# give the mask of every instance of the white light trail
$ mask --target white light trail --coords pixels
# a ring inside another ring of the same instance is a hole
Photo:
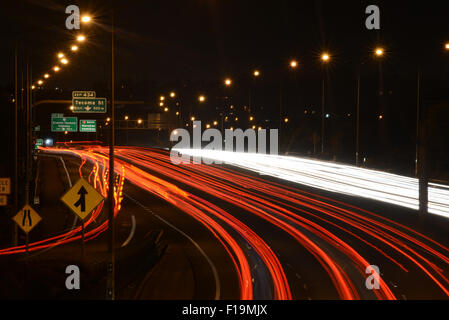
[[[223,151],[192,149],[173,149],[182,154],[216,160],[261,174],[270,176],[320,189],[343,194],[371,199],[405,207],[415,210],[419,210],[419,202],[418,179],[389,173],[328,162],[295,157],[249,153],[240,153]],[[449,218],[449,186],[440,184],[429,183],[429,196],[428,208],[429,212]]]

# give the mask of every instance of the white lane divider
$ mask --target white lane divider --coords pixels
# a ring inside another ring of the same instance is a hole
[[[184,232],[167,221],[142,204],[137,200],[128,195],[129,194],[124,193],[125,196],[140,206],[146,211],[166,224],[178,232],[190,241],[197,249],[206,260],[211,268],[214,277],[215,283],[215,295],[214,299],[219,301],[220,297],[220,282],[217,269],[214,264],[201,247],[200,245]]]
[[[131,216],[132,224],[130,233],[128,237],[123,243],[121,246],[122,248],[128,245],[129,243],[132,239],[135,233],[136,225],[136,220],[134,215]]]

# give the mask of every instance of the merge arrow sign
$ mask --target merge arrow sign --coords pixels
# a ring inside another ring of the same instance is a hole
[[[103,196],[84,179],[80,178],[76,184],[62,196],[61,201],[71,210],[76,214],[83,220],[104,200]]]
[[[78,191],[78,195],[80,195],[80,197],[78,201],[73,205],[76,207],[82,206],[81,207],[81,212],[85,212],[86,210],[86,204],[85,197],[88,193],[84,187],[85,186],[81,186],[80,190]]]

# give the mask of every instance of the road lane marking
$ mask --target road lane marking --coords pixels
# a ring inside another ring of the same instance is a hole
[[[136,225],[136,220],[134,215],[131,216],[132,224],[130,233],[128,237],[123,243],[121,246],[122,248],[128,245],[131,240],[133,237],[135,233]]]
[[[216,290],[215,291],[215,300],[220,300],[220,282],[217,269],[211,260],[197,242],[196,242],[189,236],[181,230],[173,225],[172,224],[153,212],[153,211],[142,204],[137,200],[128,195],[129,194],[124,193],[125,196],[140,206],[146,211],[166,224],[178,232],[190,241],[198,250],[203,256],[211,267],[214,277]]]

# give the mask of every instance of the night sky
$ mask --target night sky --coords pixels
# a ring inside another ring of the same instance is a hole
[[[0,21],[3,49],[0,53],[0,86],[11,89],[13,82],[13,53],[15,41],[19,40],[21,63],[29,56],[35,78],[50,70],[56,61],[56,52],[69,49],[78,31],[65,29],[65,7],[71,4],[79,5],[82,13],[91,14],[96,22],[88,26],[82,25],[80,32],[86,35],[88,40],[72,58],[70,64],[46,83],[46,89],[38,93],[36,98],[70,98],[70,91],[96,89],[100,95],[109,96],[110,86],[110,41],[109,24],[114,10],[116,38],[116,77],[117,99],[154,101],[154,106],[147,106],[145,110],[134,108],[131,116],[146,116],[145,112],[157,107],[158,96],[173,90],[179,92],[186,106],[194,105],[198,94],[205,94],[208,98],[206,107],[195,112],[205,120],[215,120],[218,108],[224,103],[218,98],[232,95],[232,103],[240,108],[248,104],[248,91],[252,90],[254,105],[273,127],[279,116],[280,92],[282,92],[283,111],[299,129],[302,125],[304,111],[320,113],[322,76],[326,78],[326,111],[339,121],[348,115],[347,123],[335,122],[335,127],[346,126],[346,137],[341,139],[352,149],[357,71],[361,73],[361,103],[363,111],[360,119],[367,125],[361,137],[372,142],[363,144],[372,154],[383,148],[403,148],[412,154],[415,141],[416,78],[418,67],[423,71],[423,99],[447,99],[449,72],[449,54],[442,49],[449,38],[447,19],[449,15],[449,1],[383,1],[333,0],[309,1],[195,0],[165,1],[10,1],[2,8]],[[367,30],[365,26],[365,8],[371,4],[379,5],[381,12],[381,30]],[[373,59],[373,49],[378,46],[384,47],[386,53],[381,62]],[[324,50],[331,54],[331,61],[324,70],[319,57]],[[380,114],[385,114],[388,125],[379,127],[375,119]],[[296,59],[300,64],[296,71],[289,70],[290,59]],[[254,69],[261,70],[262,76],[256,81],[250,76]],[[224,88],[223,81],[227,76],[233,80],[232,88]],[[47,108],[39,121],[46,121],[51,110]],[[293,128],[289,143],[296,138]],[[380,131],[381,139],[371,133]],[[54,88],[64,89],[55,93]]]

